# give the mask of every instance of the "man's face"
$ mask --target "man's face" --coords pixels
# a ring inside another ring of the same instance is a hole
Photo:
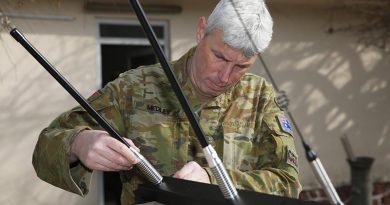
[[[257,58],[255,56],[249,57],[245,57],[240,50],[234,49],[230,47],[222,41],[223,31],[221,30],[217,30],[206,36],[204,35],[205,19],[201,19],[199,23],[197,37],[198,45],[191,62],[190,68],[191,68],[190,74],[192,80],[195,84],[201,97],[206,98],[213,98],[223,93],[233,85],[236,84],[254,62]]]

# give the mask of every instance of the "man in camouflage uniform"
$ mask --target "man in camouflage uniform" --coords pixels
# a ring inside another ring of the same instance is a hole
[[[263,1],[258,0],[221,0],[207,21],[203,16],[199,21],[196,36],[198,45],[190,50],[177,61],[172,62],[173,70],[191,106],[198,117],[208,141],[215,149],[225,166],[236,188],[297,198],[301,188],[298,178],[297,156],[289,123],[275,100],[275,95],[271,86],[263,78],[246,72],[256,59],[256,54],[262,51],[268,46],[272,33],[272,20]],[[145,156],[162,175],[215,184],[216,180],[207,166],[202,150],[177,99],[160,65],[156,64],[142,67],[122,73],[117,79],[98,91],[88,99],[93,107],[130,143],[138,147],[141,154]],[[123,186],[121,200],[123,204],[135,204],[134,190],[145,180],[133,167],[138,160],[127,147],[104,132],[98,125],[82,108],[76,107],[58,117],[41,133],[33,155],[33,164],[38,175],[42,179],[58,187],[83,196],[87,194],[92,170],[109,171],[120,171]],[[246,31],[241,25],[246,24]]]

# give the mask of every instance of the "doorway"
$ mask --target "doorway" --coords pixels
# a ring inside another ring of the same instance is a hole
[[[101,45],[102,67],[102,82],[103,86],[109,82],[117,78],[119,74],[124,72],[130,69],[134,69],[142,65],[148,65],[155,64],[157,61],[152,49],[151,46],[125,45]]]
[[[142,65],[149,65],[157,63],[157,58],[154,53],[139,24],[135,21],[105,21],[99,21],[99,35],[101,59],[99,63],[101,68],[101,86],[103,87],[109,82],[117,78],[119,74],[131,69],[135,69]],[[122,186],[118,172],[103,172],[103,181],[104,203],[106,205],[120,205],[120,195],[121,197]],[[155,21],[151,23],[160,44],[168,57],[169,55],[168,44],[168,23],[161,21]]]

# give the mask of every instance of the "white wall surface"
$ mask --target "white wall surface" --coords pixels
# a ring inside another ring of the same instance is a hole
[[[318,154],[333,182],[337,185],[347,184],[349,180],[349,169],[345,159],[346,155],[341,145],[340,136],[347,133],[356,154],[375,157],[375,162],[372,168],[372,176],[374,180],[390,180],[390,113],[388,108],[390,91],[389,84],[389,54],[374,49],[362,50],[352,35],[341,33],[329,35],[326,31],[329,26],[348,22],[352,18],[336,15],[332,12],[333,4],[326,1],[316,4],[298,1],[291,3],[284,1],[270,1],[270,9],[275,21],[274,38],[269,48],[263,56],[280,88],[288,93],[290,100],[290,108],[306,140]],[[76,105],[74,101],[29,54],[3,30],[0,35],[0,160],[0,204],[98,204],[101,196],[97,187],[84,199],[51,186],[37,178],[31,164],[31,156],[39,133],[58,114]],[[70,16],[76,19],[72,21],[60,21],[21,19],[16,18],[11,21],[25,33],[30,40],[59,70],[83,95],[87,96],[100,86],[99,54],[96,22],[100,19],[136,19],[132,15],[124,14],[83,12],[82,1],[72,0],[62,1],[59,8],[54,1],[28,1],[19,7],[9,1],[0,0],[0,7],[3,11],[43,15]],[[176,59],[194,45],[195,29],[199,16],[207,15],[216,1],[195,1],[176,0],[168,2],[183,6],[183,13],[172,15],[150,15],[150,19],[169,21],[172,59]],[[295,139],[300,156],[301,180],[306,188],[318,186],[304,156],[299,138]],[[258,62],[252,72],[264,75],[263,69]],[[94,185],[100,183],[95,174]]]

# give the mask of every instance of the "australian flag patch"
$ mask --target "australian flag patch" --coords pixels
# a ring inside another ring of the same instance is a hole
[[[288,133],[292,135],[292,127],[289,121],[286,117],[282,116],[278,115],[280,116],[277,116],[278,121],[282,131],[286,133]]]

